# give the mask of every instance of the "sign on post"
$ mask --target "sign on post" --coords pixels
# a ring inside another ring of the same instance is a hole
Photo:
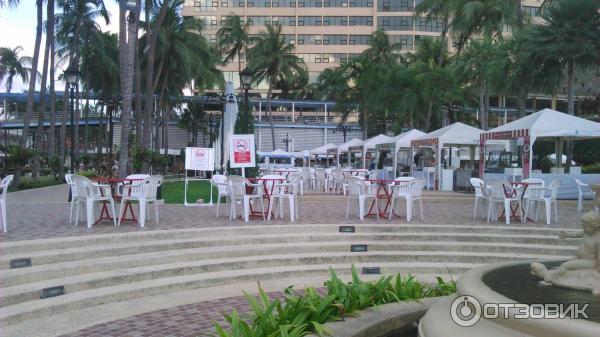
[[[213,192],[213,186],[211,183],[210,196],[210,201],[207,203],[197,203],[195,202],[189,203],[187,199],[188,189],[188,185],[190,181],[210,181],[210,179],[194,177],[188,177],[187,171],[207,171],[211,172],[214,171],[214,148],[208,148],[186,147],[185,152],[185,170],[186,170],[184,186],[184,206],[212,206],[213,204],[212,196]]]
[[[185,164],[185,170],[208,171],[214,171],[214,149],[210,148],[206,148],[186,147]]]
[[[256,165],[255,159],[256,155],[255,142],[254,134],[233,134],[230,144],[230,168],[238,168],[255,167]]]

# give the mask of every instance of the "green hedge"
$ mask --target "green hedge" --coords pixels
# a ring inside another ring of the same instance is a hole
[[[456,285],[454,281],[447,282],[438,277],[437,283],[432,285],[419,282],[412,276],[403,277],[399,274],[395,276],[385,276],[374,282],[365,282],[360,279],[354,266],[352,266],[352,282],[346,283],[339,278],[333,269],[330,269],[331,278],[325,284],[326,293],[322,295],[314,288],[310,287],[305,289],[300,296],[291,286],[284,291],[285,296],[283,300],[271,300],[259,286],[259,295],[258,299],[249,294],[245,294],[247,300],[251,307],[251,313],[246,317],[242,318],[235,310],[230,314],[224,314],[231,326],[230,330],[226,330],[219,324],[214,325],[219,337],[272,337],[276,336],[301,337],[313,332],[321,336],[332,333],[322,324],[334,321],[343,320],[345,316],[354,315],[357,311],[370,307],[383,304],[422,299],[428,297],[446,296],[456,292]]]

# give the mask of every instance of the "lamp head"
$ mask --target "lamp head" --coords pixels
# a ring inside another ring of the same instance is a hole
[[[64,77],[68,84],[73,84],[77,83],[79,75],[79,72],[77,67],[75,64],[71,63],[64,72]]]
[[[246,67],[240,74],[242,85],[244,89],[249,89],[251,86],[253,78],[253,73],[250,69],[249,67]]]

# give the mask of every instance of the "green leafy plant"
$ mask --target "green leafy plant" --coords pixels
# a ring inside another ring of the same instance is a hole
[[[419,282],[414,276],[410,275],[403,277],[399,274],[395,276],[385,276],[373,282],[365,282],[360,279],[356,268],[351,266],[352,281],[348,283],[342,281],[334,270],[330,268],[330,279],[325,282],[326,294],[322,295],[315,289],[310,287],[302,291],[295,291],[292,286],[285,289],[283,299],[270,299],[259,284],[259,292],[258,297],[245,293],[246,298],[252,310],[247,317],[242,317],[235,310],[230,314],[225,314],[225,318],[230,324],[231,328],[227,331],[219,324],[214,325],[219,337],[273,337],[278,336],[301,337],[313,332],[320,336],[331,335],[331,333],[323,324],[327,322],[342,320],[347,316],[354,315],[360,310],[377,305],[405,301],[416,300],[427,297],[444,296],[452,294],[456,291],[456,285],[454,281],[447,282],[438,277],[436,283],[432,285]]]

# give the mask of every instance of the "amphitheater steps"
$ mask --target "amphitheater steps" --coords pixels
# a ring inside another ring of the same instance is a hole
[[[531,259],[561,259],[575,254],[577,240],[558,240],[559,229],[541,229],[528,227],[374,224],[353,225],[355,233],[339,233],[339,225],[317,224],[313,225],[265,225],[137,232],[1,243],[0,249],[0,323],[4,326],[20,325],[87,308],[134,299],[150,297],[181,291],[256,281],[280,281],[301,277],[309,278],[326,277],[331,266],[340,274],[349,274],[351,265],[380,267],[384,274],[400,273],[405,274],[455,276],[471,268],[487,263]],[[57,286],[64,286],[64,295],[40,299],[41,290]],[[9,270],[10,261],[18,258],[31,258],[32,267]],[[352,245],[366,245],[367,252],[351,252]]]

